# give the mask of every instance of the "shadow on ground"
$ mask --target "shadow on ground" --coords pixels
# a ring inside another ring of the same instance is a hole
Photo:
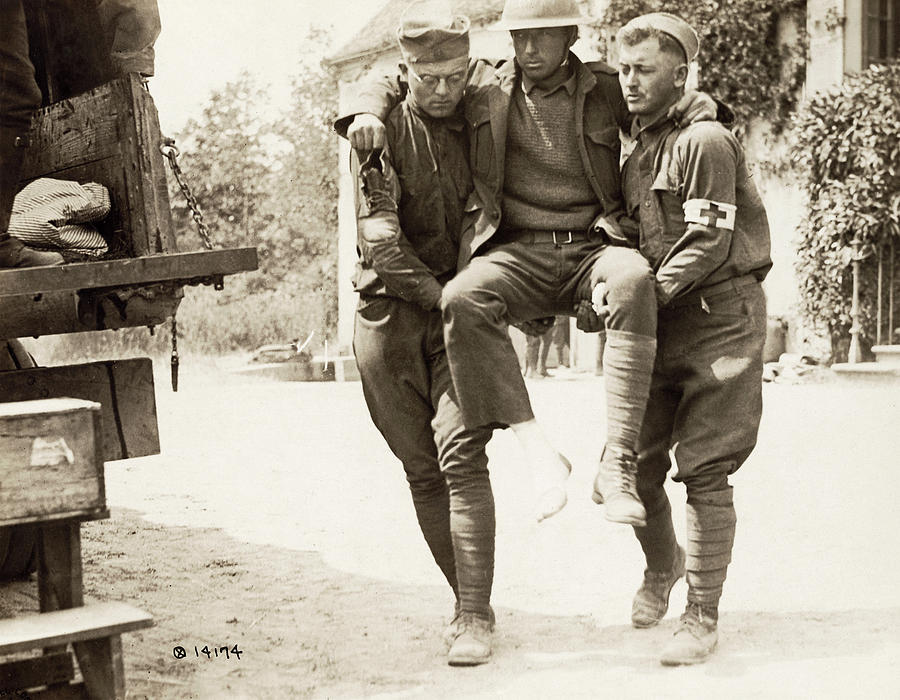
[[[129,698],[160,698],[431,697],[540,697],[549,692],[562,697],[589,697],[614,684],[617,697],[637,697],[648,692],[664,697],[675,673],[692,673],[692,688],[718,688],[725,681],[737,688],[780,667],[825,661],[825,669],[846,657],[874,656],[896,647],[900,608],[827,612],[725,612],[720,623],[724,639],[714,660],[699,669],[670,670],[657,664],[657,654],[677,624],[675,614],[654,630],[633,630],[628,624],[599,627],[590,615],[561,617],[534,614],[498,606],[495,657],[490,665],[473,669],[451,669],[445,664],[440,632],[451,603],[443,586],[410,586],[348,574],[326,566],[318,554],[242,543],[217,530],[162,526],[145,521],[134,511],[115,510],[111,519],[83,526],[84,581],[87,599],[127,601],[154,614],[155,627],[123,637]],[[38,609],[34,579],[0,587],[0,614],[8,616]],[[207,659],[202,648],[241,650],[240,659],[220,654]],[[183,646],[187,657],[176,660],[173,649]]]

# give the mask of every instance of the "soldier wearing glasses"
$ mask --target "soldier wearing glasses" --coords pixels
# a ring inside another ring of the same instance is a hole
[[[469,19],[451,14],[441,4],[419,3],[405,11],[398,33],[409,94],[386,118],[386,142],[379,148],[357,150],[358,166],[358,265],[354,284],[360,296],[354,332],[354,349],[370,414],[389,446],[403,464],[420,528],[435,560],[456,595],[455,616],[447,630],[450,665],[484,664],[490,658],[493,621],[490,599],[493,575],[495,516],[485,446],[492,433],[486,428],[466,430],[454,397],[444,344],[440,302],[444,285],[456,273],[463,208],[473,188],[467,157],[468,135],[457,109],[465,86],[469,44]]]

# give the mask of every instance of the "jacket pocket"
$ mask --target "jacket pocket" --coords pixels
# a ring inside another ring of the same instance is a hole
[[[604,194],[611,203],[621,201],[619,158],[621,145],[617,126],[600,126],[592,129],[590,124],[586,124],[585,137],[585,143],[592,172]]]
[[[467,109],[466,116],[471,132],[471,167],[476,174],[484,178],[489,176],[494,156],[494,144],[489,111],[483,108]]]

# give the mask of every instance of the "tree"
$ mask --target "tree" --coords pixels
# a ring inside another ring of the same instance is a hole
[[[337,313],[337,140],[330,127],[337,110],[338,84],[319,66],[318,59],[328,44],[326,32],[313,30],[297,43],[305,49],[297,65],[290,105],[280,113],[272,108],[267,90],[248,72],[211,95],[199,118],[190,121],[178,136],[182,165],[211,232],[214,247],[256,245],[260,258],[260,272],[231,278],[218,304],[242,307],[235,317],[241,324],[240,334],[232,328],[226,346],[258,344],[293,338],[315,329],[323,340],[333,335]],[[200,247],[188,207],[174,182],[169,182],[177,227],[186,250]]]
[[[182,151],[182,165],[216,246],[252,245],[259,230],[267,226],[270,215],[265,209],[268,183],[271,173],[271,160],[263,141],[273,133],[273,123],[260,115],[266,113],[257,106],[269,102],[268,92],[258,86],[252,75],[244,71],[237,80],[212,93],[199,118],[190,120],[176,139]],[[172,182],[171,196],[177,228],[182,236],[189,237],[183,248],[200,248],[187,203]]]

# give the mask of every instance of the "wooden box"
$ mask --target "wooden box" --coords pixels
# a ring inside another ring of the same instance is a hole
[[[148,358],[133,358],[54,367],[33,367],[0,372],[0,396],[2,400],[18,402],[49,398],[68,397],[96,402],[100,405],[101,447],[101,459],[105,462],[158,454],[160,450],[152,361]]]
[[[164,158],[160,151],[161,137],[157,113],[152,99],[137,75],[132,74],[99,86],[82,94],[53,103],[39,111],[33,119],[20,187],[39,177],[100,183],[110,191],[111,214],[96,227],[109,243],[111,257],[129,257],[177,251],[167,189]]]
[[[167,187],[166,164],[159,147],[163,144],[156,108],[143,80],[137,73],[116,77],[98,29],[96,0],[31,0],[25,4],[31,53],[45,105],[33,117],[20,186],[42,177],[103,184],[110,193],[111,213],[96,226],[110,247],[103,260],[72,263],[55,268],[0,269],[0,338],[21,337],[159,325],[175,314],[185,285],[206,284],[221,286],[226,275],[258,269],[257,255],[254,247],[178,252]]]
[[[11,525],[76,517],[100,517],[106,512],[105,497],[104,467],[100,451],[100,404],[79,399],[58,398],[42,400],[0,403],[0,527]]]

